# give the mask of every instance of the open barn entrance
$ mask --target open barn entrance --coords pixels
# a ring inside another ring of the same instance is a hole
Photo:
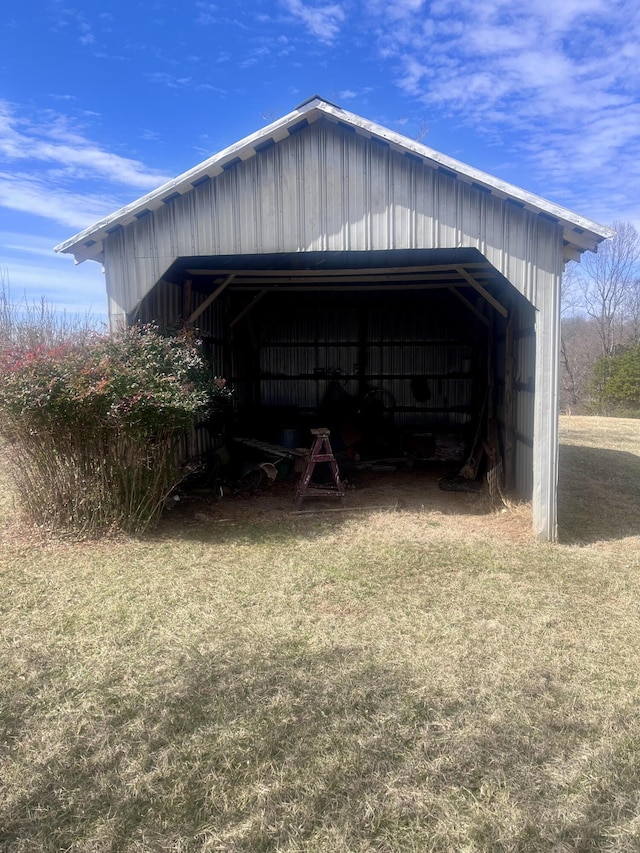
[[[331,441],[342,471],[352,480],[357,472],[432,471],[440,476],[456,477],[464,470],[468,480],[480,480],[491,461],[487,446],[494,449],[504,470],[505,486],[529,498],[531,437],[519,430],[518,412],[524,424],[533,402],[534,310],[476,249],[366,252],[316,252],[287,255],[234,256],[179,259],[142,306],[138,317],[172,315],[199,329],[216,372],[225,374],[235,391],[235,410],[218,442],[241,440],[283,448],[309,447],[311,429],[322,425],[331,429]]]

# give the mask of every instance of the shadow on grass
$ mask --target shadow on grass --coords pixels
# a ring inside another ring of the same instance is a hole
[[[588,543],[603,540],[619,539],[640,534],[640,456],[628,452],[571,445],[560,445],[559,507],[559,525],[560,541],[567,543]]]
[[[633,799],[633,793],[619,788],[630,782],[631,750],[584,769],[584,779],[572,774],[564,791],[557,781],[559,767],[600,735],[597,722],[580,720],[582,709],[560,674],[532,672],[509,687],[519,706],[503,705],[472,683],[460,694],[420,690],[396,667],[378,662],[373,651],[347,644],[320,651],[291,642],[247,652],[246,647],[230,648],[219,658],[192,652],[170,674],[172,683],[158,682],[134,693],[118,677],[100,685],[101,699],[68,727],[59,719],[60,743],[49,737],[25,766],[23,790],[5,797],[0,807],[0,841],[3,851],[252,851],[414,851],[463,849],[524,851],[556,849],[557,842],[572,843],[571,850],[599,849],[625,817],[619,802]],[[581,781],[587,791],[597,788],[597,799],[575,805]],[[56,712],[49,710],[41,722],[51,724]],[[17,746],[9,756],[17,763],[21,757]],[[626,727],[625,743],[637,746]]]

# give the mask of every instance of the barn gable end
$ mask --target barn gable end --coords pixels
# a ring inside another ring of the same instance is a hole
[[[509,451],[510,480],[523,496],[533,498],[535,532],[542,539],[556,538],[557,420],[560,281],[565,260],[597,246],[611,231],[316,98],[290,114],[59,246],[58,250],[104,262],[111,327],[138,319],[178,320],[196,316],[226,352],[229,369],[236,371],[253,403],[268,395],[253,374],[264,368],[238,368],[248,360],[237,352],[233,366],[232,335],[224,323],[245,321],[257,295],[288,290],[290,297],[310,306],[319,293],[343,292],[343,305],[353,305],[354,318],[366,300],[374,315],[389,297],[375,293],[414,293],[408,310],[461,311],[467,325],[491,330],[495,342],[487,344],[501,383],[499,410],[503,448]],[[388,357],[382,374],[397,397],[402,394],[412,371],[436,370],[424,352],[401,374]],[[440,385],[460,373],[461,349],[442,370]],[[400,406],[408,423],[421,406]],[[363,363],[372,344],[362,339],[358,345]],[[470,411],[473,395],[457,407]],[[475,329],[468,346],[482,339]],[[353,374],[360,388],[367,376]],[[316,296],[293,296],[314,289]],[[349,360],[345,341],[341,357]],[[241,340],[241,324],[234,333]]]

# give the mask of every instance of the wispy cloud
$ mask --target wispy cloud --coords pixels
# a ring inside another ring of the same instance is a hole
[[[8,285],[11,299],[17,302],[25,298],[27,302],[38,302],[44,297],[49,305],[63,311],[84,314],[88,309],[96,320],[105,320],[106,309],[104,290],[104,278],[98,265],[84,264],[75,270],[70,256],[55,255],[51,248],[59,241],[60,235],[11,232],[1,231],[0,236],[2,251],[0,258],[0,279]]]
[[[0,206],[11,210],[43,217],[71,228],[82,227],[101,217],[121,204],[120,192],[125,189],[127,201],[132,193],[152,189],[167,180],[167,176],[150,169],[138,160],[121,156],[96,145],[63,115],[50,113],[34,118],[25,115],[16,107],[6,102],[0,102],[0,151],[5,167],[0,173]],[[77,189],[80,181],[83,185],[82,192]]]
[[[501,134],[509,132],[521,152],[525,152],[533,169],[551,178],[553,192],[568,196],[576,180],[589,180],[593,199],[612,183],[622,189],[625,179],[620,166],[637,173],[640,156],[640,120],[637,94],[640,89],[640,10],[629,0],[565,0],[561,3],[535,0],[517,5],[510,0],[433,0],[429,5],[420,0],[363,0],[365,9],[377,32],[380,55],[394,64],[397,84],[404,93],[429,108],[432,116],[442,115],[467,124],[499,144]]]
[[[40,179],[35,174],[0,172],[0,206],[14,211],[41,217],[71,228],[83,228],[120,206],[116,196],[94,191],[75,192],[62,187],[53,179]]]
[[[341,24],[346,20],[346,15],[342,6],[336,3],[332,4],[318,5],[305,4],[300,0],[283,0],[284,5],[288,12],[303,23],[310,33],[325,43],[329,44],[333,42],[339,34]]]
[[[207,26],[216,23],[220,18],[220,14],[218,6],[215,4],[207,2],[197,2],[196,5],[197,13],[196,20],[196,24],[200,26]]]
[[[148,189],[163,182],[167,177],[148,168],[140,161],[118,155],[103,149],[84,136],[81,130],[74,128],[64,116],[52,114],[42,116],[42,122],[19,116],[15,108],[7,102],[0,102],[0,153],[7,163],[30,161],[37,165],[40,172],[44,166],[52,168],[57,179],[63,176],[75,179],[81,177],[103,179],[137,189]]]
[[[159,84],[172,89],[179,89],[188,86],[192,81],[192,77],[183,75],[179,76],[165,72],[149,72],[144,75],[151,82]]]

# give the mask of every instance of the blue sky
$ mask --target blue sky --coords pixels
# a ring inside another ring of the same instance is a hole
[[[104,282],[99,266],[91,261],[75,267],[70,257],[53,255],[53,245],[285,113],[314,93],[460,160],[605,224],[617,219],[640,225],[640,3],[597,0],[394,0],[255,0],[211,3],[199,0],[93,3],[9,0],[2,7],[0,64],[0,275],[8,280],[14,295],[42,296],[64,309],[105,313]]]

